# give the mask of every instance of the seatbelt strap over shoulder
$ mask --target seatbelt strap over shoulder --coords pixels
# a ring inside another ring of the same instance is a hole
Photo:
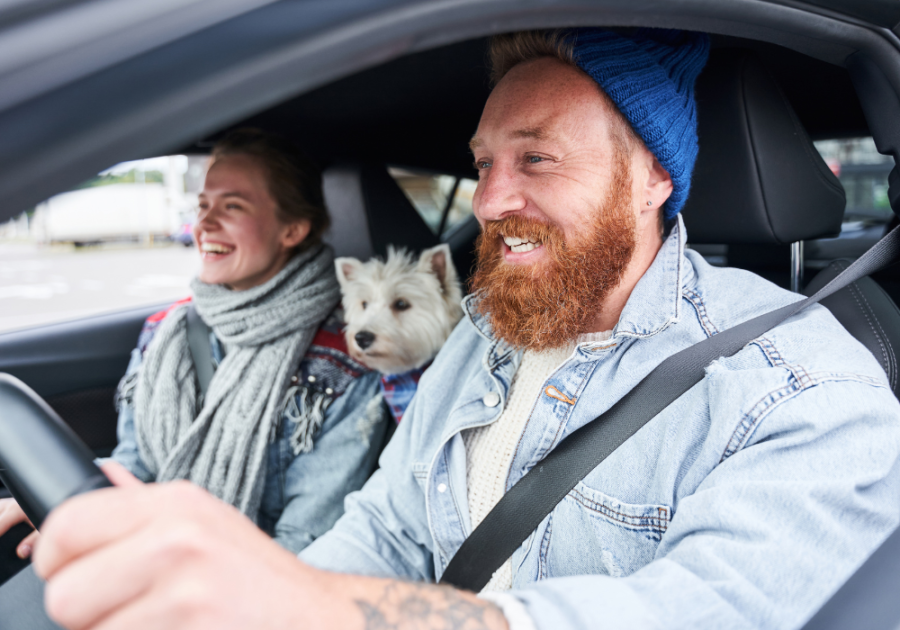
[[[210,340],[210,327],[201,319],[193,303],[187,306],[186,322],[188,342],[202,396],[205,396],[214,373],[212,351]]]
[[[531,534],[564,497],[611,453],[648,422],[704,378],[706,368],[713,360],[734,355],[749,343],[808,306],[818,302],[855,281],[881,269],[897,259],[900,248],[900,226],[889,233],[852,264],[811,297],[764,314],[714,335],[665,359],[629,392],[602,415],[574,431],[507,492],[461,546],[448,565],[439,582],[477,592],[481,591],[495,572]]]

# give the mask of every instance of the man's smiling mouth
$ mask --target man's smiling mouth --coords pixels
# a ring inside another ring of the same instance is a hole
[[[502,237],[504,242],[513,253],[523,253],[531,251],[541,246],[543,242],[537,241],[533,241],[516,237],[503,235]]]

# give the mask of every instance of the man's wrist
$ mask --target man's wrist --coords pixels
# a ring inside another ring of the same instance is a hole
[[[486,592],[479,595],[480,598],[490,602],[500,608],[508,624],[509,630],[536,630],[535,624],[524,603],[513,595],[507,592]]]
[[[508,630],[509,626],[500,608],[491,602],[479,598],[473,594],[448,587],[375,578],[365,578],[346,576],[334,576],[339,584],[343,582],[350,594],[351,606],[360,623],[353,626],[366,630]]]

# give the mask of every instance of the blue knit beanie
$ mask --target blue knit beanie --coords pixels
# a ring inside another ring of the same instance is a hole
[[[694,97],[694,84],[708,57],[710,40],[706,34],[681,31],[643,28],[626,35],[610,31],[590,28],[573,30],[571,34],[576,64],[594,79],[615,104],[673,180],[673,191],[665,204],[665,219],[671,219],[679,213],[688,197],[690,181],[698,150],[696,107]]]

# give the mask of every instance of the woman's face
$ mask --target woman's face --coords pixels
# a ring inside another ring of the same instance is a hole
[[[201,258],[200,280],[210,284],[222,284],[234,290],[244,290],[262,284],[276,275],[285,265],[291,256],[292,250],[304,240],[310,229],[309,220],[285,223],[277,216],[275,199],[270,194],[265,172],[259,161],[249,155],[233,154],[215,159],[207,174],[203,191],[199,194],[199,210],[193,233]]]

